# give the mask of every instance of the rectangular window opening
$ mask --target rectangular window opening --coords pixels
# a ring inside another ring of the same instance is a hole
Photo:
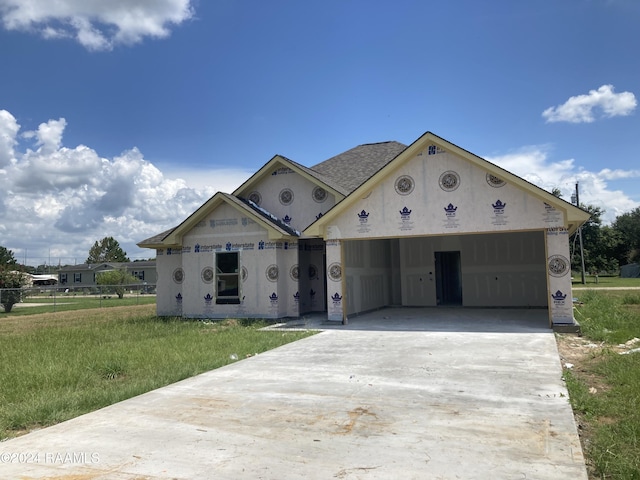
[[[216,304],[240,304],[239,289],[239,257],[238,252],[222,252],[215,255],[216,267],[216,283],[217,287]]]

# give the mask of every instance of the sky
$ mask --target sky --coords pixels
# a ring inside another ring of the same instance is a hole
[[[395,140],[409,145],[427,130],[550,191],[558,187],[567,201],[579,183],[580,202],[603,208],[605,224],[640,205],[640,116],[637,105],[640,92],[640,3],[635,0],[540,0],[533,2],[458,0],[447,1],[293,0],[0,0],[0,245],[11,250],[19,262],[34,265],[83,264],[93,243],[107,236],[114,236],[131,260],[153,258],[156,252],[135,246],[137,242],[177,225],[217,191],[231,192],[277,153],[309,167],[360,144]]]

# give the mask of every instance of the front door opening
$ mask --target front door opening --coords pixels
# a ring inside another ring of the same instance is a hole
[[[458,306],[462,306],[462,284],[460,251],[447,251],[445,252],[435,252],[436,289],[437,305]]]

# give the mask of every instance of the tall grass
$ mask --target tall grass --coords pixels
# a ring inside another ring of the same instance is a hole
[[[640,296],[633,291],[621,291],[611,292],[596,290],[587,290],[579,294],[579,299],[584,304],[577,307],[575,311],[576,320],[581,324],[583,334],[593,340],[615,343],[621,343],[635,337],[640,337],[640,320],[637,312],[632,309],[625,308],[625,305],[631,305],[636,303],[636,297],[640,300]]]
[[[593,352],[577,370],[566,371],[565,376],[573,409],[581,416],[586,427],[583,431],[587,439],[585,450],[595,472],[595,478],[610,479],[640,479],[640,352],[621,355],[616,345],[640,336],[640,310],[634,308],[637,304],[637,294],[633,292],[615,292],[589,291],[579,297],[584,304],[577,308],[576,317],[581,323],[583,334],[591,340],[605,343],[605,348]]]
[[[132,316],[122,309],[65,313],[66,318],[34,323],[36,327],[29,327],[29,317],[19,317],[21,323],[0,321],[0,439],[40,426],[47,426],[218,367],[253,354],[260,353],[308,335],[304,332],[264,332],[257,329],[265,323],[233,320],[207,323],[173,318],[161,319],[147,313]],[[84,316],[72,318],[71,313]]]

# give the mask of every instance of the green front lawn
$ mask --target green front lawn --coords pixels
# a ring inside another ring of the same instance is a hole
[[[62,312],[28,316],[0,316],[0,440],[40,427],[54,424],[160,387],[271,349],[312,334],[308,332],[259,331],[264,322],[231,320],[215,322],[190,321],[174,318],[159,319],[154,314],[153,306],[128,307]]]

